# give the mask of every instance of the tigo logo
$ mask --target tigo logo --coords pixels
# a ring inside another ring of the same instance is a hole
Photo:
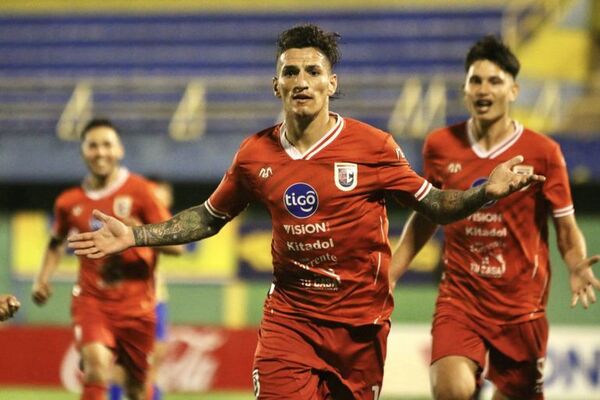
[[[318,197],[317,193],[313,187],[305,183],[295,183],[287,188],[283,197],[284,204],[288,212],[296,218],[307,218],[313,215],[318,208]]]

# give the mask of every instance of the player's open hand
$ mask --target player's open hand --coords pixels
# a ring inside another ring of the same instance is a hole
[[[493,170],[488,179],[486,186],[486,195],[491,199],[500,199],[533,183],[545,181],[545,177],[537,174],[524,174],[513,172],[513,167],[519,164],[525,159],[520,155],[500,164]]]
[[[89,258],[95,259],[120,252],[135,245],[135,241],[132,228],[115,218],[105,214],[95,209],[92,215],[102,223],[102,227],[94,232],[87,232],[75,234],[68,238],[68,247],[74,249],[75,254],[85,256]]]
[[[0,295],[0,321],[6,320],[12,317],[18,310],[20,306],[20,303],[16,297],[12,295],[8,295]]]
[[[47,282],[39,281],[34,281],[32,288],[32,300],[36,305],[41,306],[45,304],[52,295],[52,289],[51,285]]]
[[[591,303],[596,303],[596,298],[595,289],[600,291],[600,281],[595,276],[592,269],[592,265],[596,264],[600,259],[600,255],[595,255],[580,262],[570,274],[570,282],[572,294],[571,307],[575,307],[579,301],[586,310]]]

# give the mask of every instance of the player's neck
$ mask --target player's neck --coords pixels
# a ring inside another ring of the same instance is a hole
[[[93,190],[99,190],[103,189],[107,187],[116,180],[118,176],[121,169],[120,167],[116,167],[110,174],[105,176],[95,175],[90,173],[86,178],[84,182],[84,186],[88,189]]]
[[[292,116],[286,116],[285,124],[286,126],[286,137],[288,141],[302,153],[306,151],[326,134],[332,128],[336,121],[336,117],[331,115],[326,111],[318,114],[313,118],[300,118]]]
[[[515,132],[515,125],[512,119],[507,115],[495,121],[484,121],[476,119],[471,119],[471,127],[473,135],[478,144],[485,149],[488,150],[492,148],[496,145]]]

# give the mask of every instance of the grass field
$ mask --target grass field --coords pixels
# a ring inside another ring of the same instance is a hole
[[[28,389],[13,387],[0,387],[0,400],[78,400],[79,396],[75,394],[66,392],[58,389]],[[213,392],[201,394],[194,393],[192,394],[169,394],[164,397],[165,400],[253,400],[254,398],[251,394],[238,392]],[[381,400],[426,400],[426,398],[404,397],[381,397]]]

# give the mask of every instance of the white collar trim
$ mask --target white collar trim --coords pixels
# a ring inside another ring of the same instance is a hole
[[[98,200],[107,197],[111,195],[123,186],[129,177],[130,173],[126,167],[120,167],[116,177],[115,181],[106,187],[99,189],[95,190],[86,188],[85,184],[82,184],[82,188],[87,197],[93,200]]]
[[[514,133],[497,144],[488,150],[484,149],[481,145],[478,144],[474,132],[472,118],[467,123],[467,135],[473,152],[480,158],[486,158],[493,159],[495,158],[510,148],[521,136],[524,130],[523,125],[518,122],[513,120],[513,122],[515,129]]]
[[[309,160],[335,140],[342,130],[345,124],[344,119],[338,114],[333,112],[329,114],[337,118],[333,127],[306,151],[307,152],[302,153],[291,143],[287,140],[286,133],[287,130],[284,121],[280,126],[280,142],[283,148],[292,160],[304,159]]]

